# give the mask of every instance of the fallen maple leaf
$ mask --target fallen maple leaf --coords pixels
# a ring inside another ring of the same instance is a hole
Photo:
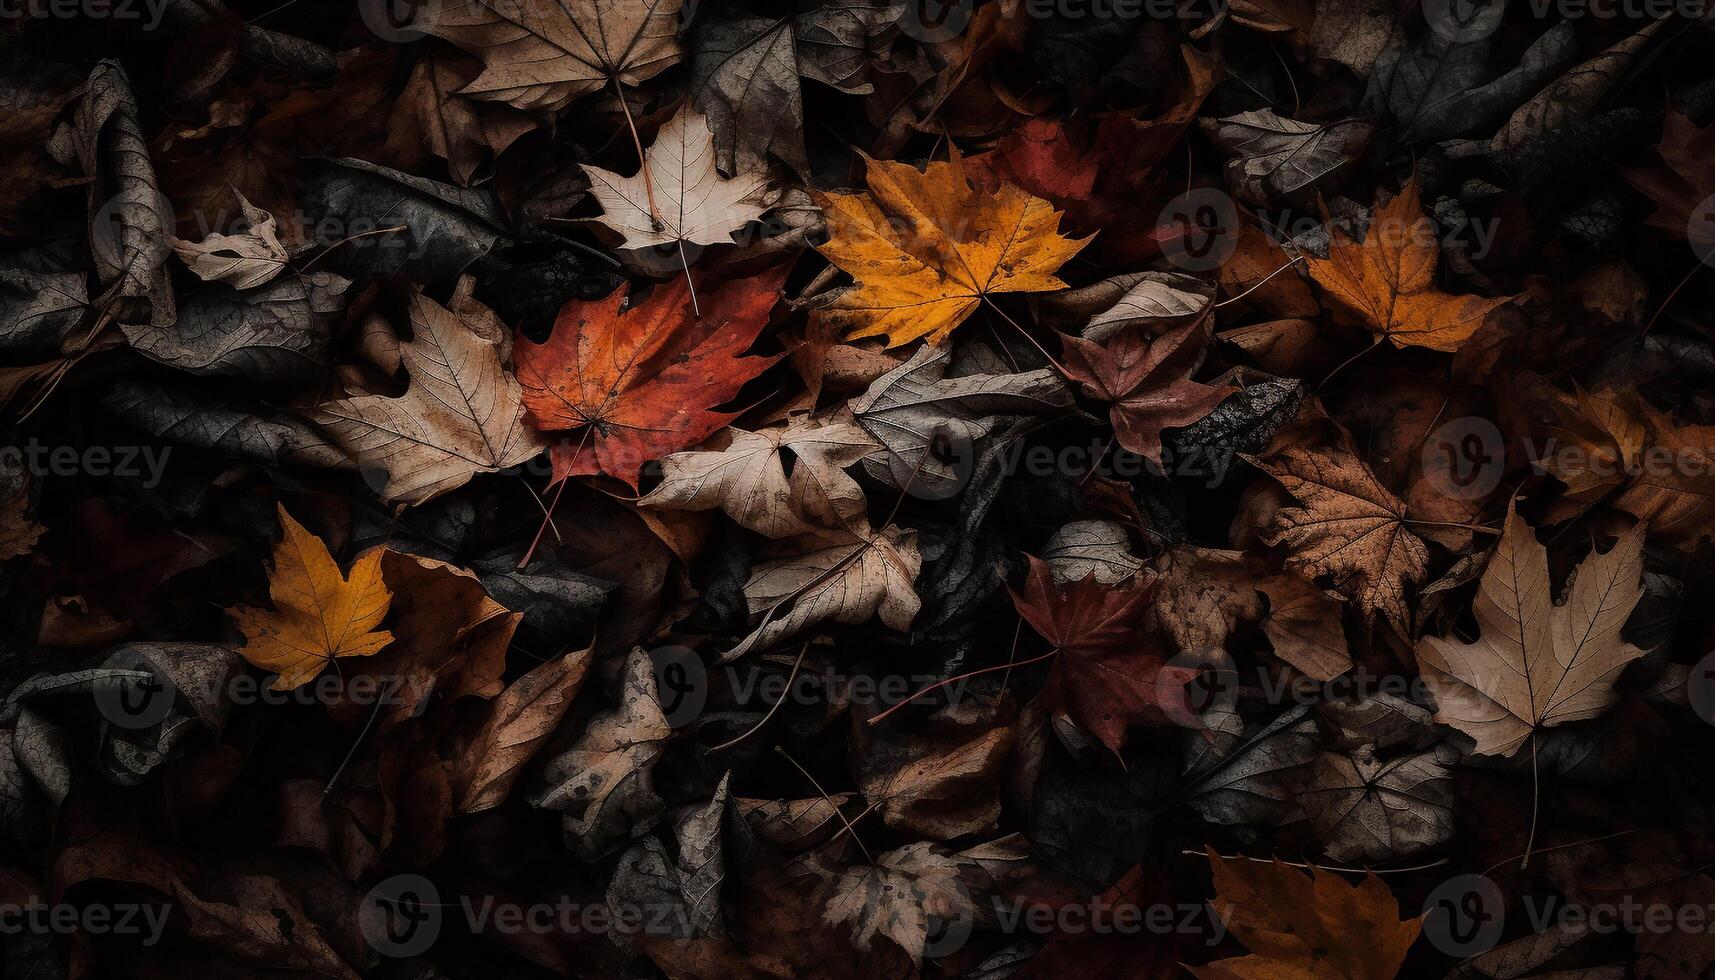
[[[701,442],[736,417],[711,408],[729,400],[778,358],[740,356],[764,328],[788,269],[783,267],[743,280],[726,283],[711,291],[699,286],[701,317],[692,314],[690,285],[682,278],[658,285],[648,298],[622,309],[623,293],[593,302],[571,301],[561,310],[550,337],[540,346],[520,337],[515,355],[529,422],[538,429],[574,432],[552,448],[553,480],[606,473],[635,488],[644,462]]]
[[[1437,702],[1436,719],[1475,738],[1477,754],[1511,756],[1536,730],[1599,715],[1615,701],[1614,683],[1627,664],[1645,653],[1621,638],[1622,627],[1642,596],[1642,555],[1645,524],[1636,525],[1605,554],[1591,554],[1575,571],[1563,603],[1553,602],[1547,552],[1515,508],[1484,573],[1472,608],[1481,636],[1473,643],[1433,636],[1424,637],[1416,650],[1421,675]]]
[[[1067,375],[1079,383],[1085,396],[1110,402],[1110,418],[1120,445],[1161,465],[1163,428],[1182,427],[1203,418],[1236,389],[1194,382],[1189,377],[1201,363],[1208,334],[1205,319],[1197,319],[1156,336],[1137,328],[1121,329],[1105,345],[1080,337],[1062,335]]]
[[[1199,673],[1192,667],[1169,666],[1141,634],[1155,588],[1154,573],[1140,573],[1122,587],[1098,584],[1092,575],[1059,590],[1054,584],[1050,565],[1032,556],[1023,590],[1012,590],[1012,599],[1021,617],[1059,650],[1040,698],[1057,715],[1072,720],[1118,754],[1130,724],[1161,724],[1186,716],[1183,686]]]
[[[1306,256],[1312,278],[1342,306],[1358,316],[1379,342],[1388,340],[1398,347],[1419,346],[1442,351],[1456,351],[1478,328],[1491,311],[1511,301],[1511,297],[1492,298],[1444,293],[1434,286],[1440,248],[1434,223],[1421,212],[1417,185],[1413,179],[1387,205],[1374,207],[1364,240],[1360,245],[1330,221],[1329,259]]]
[[[1258,457],[1244,457],[1274,477],[1302,506],[1282,507],[1260,535],[1266,544],[1288,548],[1286,566],[1314,581],[1325,576],[1334,590],[1356,603],[1369,623],[1381,614],[1405,637],[1411,636],[1405,590],[1425,577],[1429,555],[1425,544],[1404,527],[1406,505],[1381,483],[1358,455],[1348,433],[1336,426],[1333,446],[1309,446],[1298,426],[1284,430],[1267,453]]]
[[[247,641],[238,651],[249,663],[278,675],[269,687],[276,690],[296,689],[314,678],[337,657],[373,656],[393,641],[393,633],[376,628],[388,612],[392,597],[381,576],[382,547],[368,551],[354,563],[348,576],[342,574],[325,545],[277,505],[283,536],[274,551],[274,569],[270,576],[270,593],[276,609],[244,607],[232,610],[233,619]]]
[[[1215,888],[1214,912],[1250,951],[1251,955],[1220,960],[1206,966],[1186,968],[1202,980],[1393,980],[1421,929],[1418,919],[1399,920],[1399,905],[1380,878],[1368,872],[1358,885],[1347,884],[1336,872],[1311,870],[1307,875],[1278,861],[1256,861],[1243,857],[1227,859],[1208,848]]]
[[[488,0],[453,0],[431,8],[415,28],[451,41],[482,59],[486,69],[460,92],[476,98],[504,101],[518,109],[554,111],[609,84],[639,85],[680,61],[683,52],[678,37],[682,0],[514,0],[500,5]]]
[[[718,173],[712,132],[705,117],[687,104],[660,130],[637,174],[627,177],[588,164],[582,168],[591,180],[590,192],[604,210],[595,220],[623,236],[625,248],[645,248],[683,242],[699,245],[731,244],[733,232],[766,213],[770,205],[762,200],[769,184],[765,171],[751,170],[727,180]]]
[[[1056,230],[1061,215],[1048,203],[1004,182],[996,195],[972,188],[956,148],[946,162],[929,162],[926,172],[904,164],[866,158],[867,194],[816,194],[816,200],[826,212],[830,238],[818,250],[859,282],[816,311],[815,318],[847,330],[849,339],[885,335],[889,348],[922,338],[938,346],[988,295],[1010,292],[1036,292],[1066,288],[1054,273],[1089,241],[1062,237]]]
[[[381,493],[386,500],[417,504],[467,483],[477,472],[493,472],[525,462],[540,453],[545,443],[524,424],[519,384],[502,366],[507,331],[492,311],[470,296],[471,279],[463,279],[445,308],[414,290],[409,296],[413,338],[398,347],[411,384],[401,397],[364,394],[323,404],[313,415],[359,463],[384,469],[388,480]]]

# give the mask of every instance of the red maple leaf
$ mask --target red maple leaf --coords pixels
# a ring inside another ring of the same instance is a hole
[[[1041,635],[1059,649],[1041,698],[1050,710],[1077,723],[1117,753],[1131,724],[1165,724],[1187,715],[1177,709],[1186,704],[1184,685],[1199,674],[1198,668],[1167,665],[1141,627],[1156,584],[1154,573],[1143,570],[1121,585],[1102,585],[1091,576],[1057,589],[1048,564],[1032,557],[1023,590],[1010,590],[1018,613]]]
[[[622,311],[622,294],[591,302],[570,302],[561,310],[550,337],[539,346],[520,336],[516,348],[517,371],[529,422],[539,430],[571,433],[552,449],[553,480],[606,473],[635,488],[644,463],[701,442],[737,417],[712,408],[733,399],[744,385],[772,365],[779,357],[742,356],[765,326],[789,269],[782,267],[747,279],[728,282],[711,289],[697,276],[698,317],[684,277],[657,286],[647,299]]]

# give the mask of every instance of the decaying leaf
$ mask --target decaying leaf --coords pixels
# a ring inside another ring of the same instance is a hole
[[[1645,526],[1640,524],[1621,537],[1608,552],[1589,556],[1575,571],[1563,601],[1556,604],[1551,587],[1546,549],[1515,509],[1482,577],[1473,609],[1480,635],[1475,642],[1432,636],[1424,637],[1417,652],[1423,678],[1437,701],[1436,719],[1474,738],[1477,754],[1511,756],[1539,729],[1597,716],[1615,701],[1614,682],[1629,663],[1645,653],[1621,638],[1621,629],[1641,596],[1642,549]]]
[[[409,382],[402,397],[367,394],[332,401],[319,407],[313,415],[362,466],[385,473],[384,497],[413,505],[465,484],[475,473],[495,471],[527,461],[541,452],[545,443],[524,424],[522,390],[503,365],[511,338],[494,313],[470,296],[470,281],[465,279],[446,308],[415,291],[408,298],[413,337],[399,347]]]

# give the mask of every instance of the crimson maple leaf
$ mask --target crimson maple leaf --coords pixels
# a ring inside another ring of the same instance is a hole
[[[712,290],[693,273],[701,315],[694,313],[690,286],[683,277],[660,285],[643,301],[623,308],[620,293],[599,301],[568,303],[559,314],[550,337],[538,346],[520,335],[515,356],[528,420],[536,429],[572,432],[551,449],[553,480],[604,473],[625,481],[635,490],[644,463],[700,443],[737,416],[714,410],[776,361],[778,356],[742,356],[766,324],[788,270],[783,267],[745,279],[727,282]]]
[[[1131,724],[1162,724],[1186,717],[1184,685],[1198,675],[1199,669],[1167,664],[1141,630],[1156,582],[1155,573],[1143,570],[1121,585],[1100,585],[1092,575],[1061,588],[1055,587],[1050,565],[1032,556],[1023,590],[1010,590],[1019,615],[1059,650],[1041,696],[1050,710],[1073,721],[1117,753]]]

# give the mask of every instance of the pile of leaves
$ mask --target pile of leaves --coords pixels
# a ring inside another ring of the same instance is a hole
[[[448,0],[426,3],[24,2],[0,26],[6,180],[0,188],[0,568],[0,977],[698,977],[1709,978],[1715,914],[1715,614],[1715,135],[1715,31],[1699,6],[1302,0],[1156,4],[858,0]],[[1592,908],[1662,908],[1677,926],[1601,928]]]

